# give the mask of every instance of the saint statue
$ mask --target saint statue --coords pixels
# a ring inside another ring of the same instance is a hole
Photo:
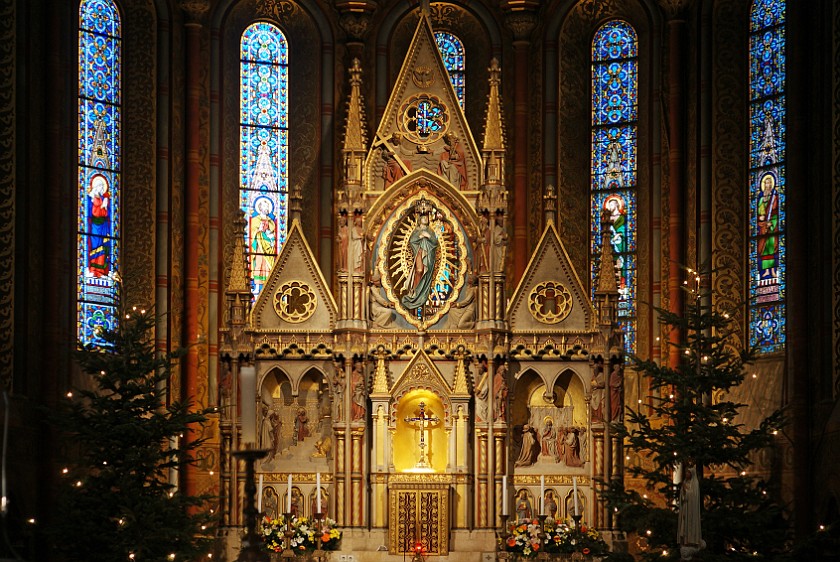
[[[465,158],[465,154],[459,140],[458,136],[451,132],[444,135],[445,146],[440,158],[438,173],[445,178],[453,185],[463,190],[467,188],[467,176]]]
[[[685,466],[679,497],[678,530],[678,542],[680,546],[681,558],[689,561],[695,553],[705,547],[705,542],[702,538],[701,528],[700,497],[699,483],[696,472],[696,468],[692,463]]]
[[[522,438],[519,456],[515,462],[515,467],[525,467],[533,465],[536,461],[540,453],[540,446],[537,440],[536,430],[530,424],[525,424],[522,428]]]
[[[593,376],[591,380],[591,395],[590,399],[591,413],[591,418],[592,422],[604,422],[605,383],[603,359],[598,359],[593,368]]]
[[[533,511],[530,499],[525,489],[521,489],[516,497],[515,509],[518,522],[529,521],[533,518]]]
[[[412,310],[424,305],[427,301],[434,281],[434,268],[438,246],[438,238],[429,226],[429,218],[427,214],[421,214],[416,226],[409,239],[409,243],[413,254],[413,258],[408,277],[409,291],[402,297],[401,302],[407,309]]]

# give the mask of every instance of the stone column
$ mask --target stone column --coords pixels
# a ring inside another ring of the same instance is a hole
[[[204,89],[202,82],[202,44],[203,20],[210,7],[208,0],[181,0],[180,5],[186,18],[185,29],[186,40],[185,67],[186,72],[185,129],[186,144],[185,199],[186,226],[184,239],[185,289],[184,309],[186,318],[184,343],[188,350],[182,361],[182,399],[199,400],[200,354],[206,348],[198,344],[206,332],[200,325],[199,311],[205,308],[200,287],[200,269],[201,253],[205,243],[200,222],[201,208],[201,177],[202,171],[201,120],[200,111]],[[199,494],[196,466],[188,465],[182,474],[184,492],[187,496]],[[198,437],[187,432],[183,439],[194,439]],[[204,404],[197,403],[198,408]]]
[[[668,238],[669,249],[668,302],[668,310],[679,315],[683,312],[682,275],[682,268],[685,264],[686,249],[684,197],[685,187],[685,160],[683,139],[685,134],[684,118],[685,108],[684,102],[685,94],[683,86],[686,79],[685,69],[689,67],[684,60],[684,39],[687,35],[685,16],[693,0],[660,0],[660,4],[668,18],[668,141],[669,145]],[[680,363],[679,349],[676,345],[681,339],[681,333],[677,330],[672,330],[669,335],[670,343],[676,344],[669,347],[669,365],[675,369]]]
[[[504,0],[501,6],[506,13],[505,23],[513,33],[514,61],[515,68],[514,97],[513,142],[514,181],[513,230],[513,282],[517,283],[524,273],[529,255],[527,236],[528,228],[527,212],[528,208],[528,137],[529,89],[530,36],[537,22],[536,11],[539,6],[538,2],[531,0]]]

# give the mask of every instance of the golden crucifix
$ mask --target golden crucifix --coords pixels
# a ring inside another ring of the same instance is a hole
[[[420,437],[419,448],[420,450],[419,459],[415,466],[415,469],[427,469],[430,467],[428,463],[426,449],[426,442],[425,437],[428,427],[440,421],[440,419],[431,414],[426,413],[426,406],[424,402],[419,402],[419,411],[417,415],[413,417],[408,417],[404,418],[405,423],[414,424],[420,431]]]

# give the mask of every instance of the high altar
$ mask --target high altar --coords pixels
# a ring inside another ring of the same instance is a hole
[[[258,447],[270,450],[258,466],[262,511],[271,518],[285,511],[291,492],[291,512],[303,517],[313,514],[319,472],[325,513],[346,531],[341,548],[365,560],[406,553],[420,540],[428,554],[492,552],[495,548],[494,532],[504,511],[515,519],[536,517],[541,510],[557,520],[573,516],[575,483],[583,522],[607,530],[613,524],[593,483],[622,476],[622,445],[610,436],[608,422],[619,417],[623,408],[622,334],[615,329],[617,293],[613,268],[604,271],[590,294],[572,266],[555,227],[557,199],[548,191],[545,231],[518,286],[510,287],[506,278],[508,209],[505,177],[508,155],[501,112],[498,63],[490,61],[489,93],[481,148],[470,130],[438,50],[428,16],[423,13],[374,139],[368,139],[358,60],[349,70],[350,91],[343,147],[343,176],[335,194],[337,277],[325,279],[294,215],[299,194],[291,193],[292,222],[287,240],[258,299],[252,306],[242,249],[238,247],[227,292],[227,326],[221,352],[227,358],[221,426],[225,456],[242,445],[236,404],[255,401]],[[243,469],[228,459],[223,462],[223,515],[232,529],[242,522]],[[256,365],[257,396],[240,396],[236,375],[244,362]],[[600,262],[613,264],[609,242]]]

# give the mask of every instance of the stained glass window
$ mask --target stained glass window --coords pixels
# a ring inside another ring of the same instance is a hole
[[[252,293],[256,299],[266,282],[287,234],[288,122],[288,48],[286,39],[280,29],[268,22],[258,22],[249,26],[242,34],[240,48],[240,208],[246,219],[244,235],[250,269]]]
[[[120,218],[121,176],[121,24],[119,11],[115,3],[109,0],[82,0],[79,10],[78,91],[77,298],[77,317],[78,337],[82,344],[105,345],[100,333],[101,329],[115,329],[117,324],[120,287]]]
[[[592,42],[591,231],[590,260],[593,298],[601,251],[601,234],[602,212],[611,217],[610,236],[619,293],[618,318],[625,335],[626,352],[634,353],[636,348],[636,300],[637,166],[637,123],[638,117],[637,36],[635,30],[626,22],[619,20],[605,22],[597,31]]]
[[[435,38],[440,52],[454,88],[460,105],[463,109],[465,101],[465,52],[463,44],[457,36],[447,32],[435,32]]]
[[[749,150],[749,275],[749,313],[750,343],[760,354],[783,351],[786,337],[785,284],[785,160],[786,156],[785,63],[786,42],[785,31],[785,2],[781,0],[755,0],[752,4],[750,17],[749,108],[750,131]]]

